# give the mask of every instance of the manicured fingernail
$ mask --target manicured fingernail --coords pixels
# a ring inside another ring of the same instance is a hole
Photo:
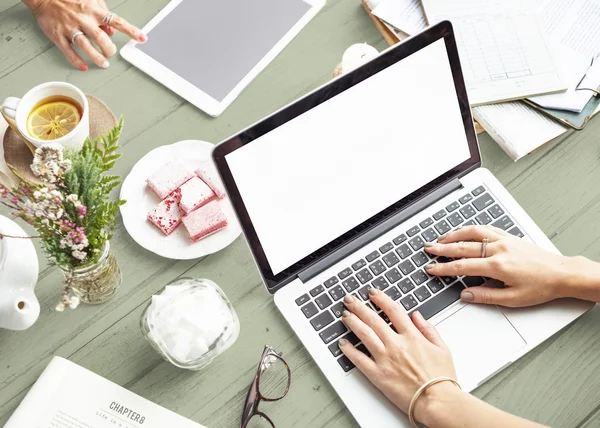
[[[436,244],[433,242],[425,242],[424,245],[424,247],[429,248],[434,246]]]
[[[145,43],[147,40],[147,36],[144,34],[142,32],[138,38],[138,41],[142,43]]]
[[[461,225],[455,228],[457,229],[454,230],[458,230],[463,228],[463,226]]]
[[[352,314],[349,311],[345,310],[344,310],[342,314],[342,317],[346,318],[350,316]]]
[[[101,68],[105,69],[109,68],[110,64],[108,60],[106,60],[101,66]]]
[[[88,71],[88,66],[87,64],[83,64],[79,66],[80,70],[84,71]]]
[[[347,303],[352,303],[354,301],[354,297],[353,296],[348,294],[344,298],[344,302]]]
[[[348,342],[347,340],[342,338],[342,339],[339,340],[338,343],[339,346],[343,346],[347,344]]]
[[[426,271],[427,270],[429,270],[433,268],[437,265],[437,262],[433,261],[429,263],[425,266]]]
[[[437,238],[438,242],[444,240],[447,236],[447,234],[442,234],[444,235],[441,235]]]
[[[463,292],[460,297],[461,297],[462,300],[467,301],[473,301],[474,299],[474,297],[472,293],[470,292]]]
[[[376,288],[373,287],[368,290],[369,295],[375,295],[380,291]]]

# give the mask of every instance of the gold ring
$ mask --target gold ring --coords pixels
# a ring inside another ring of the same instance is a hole
[[[489,239],[486,237],[484,237],[482,241],[482,245],[481,258],[485,258],[486,257],[486,253],[488,242],[489,244]]]

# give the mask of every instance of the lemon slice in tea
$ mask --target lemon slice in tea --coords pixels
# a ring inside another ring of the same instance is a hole
[[[27,131],[33,137],[40,140],[54,140],[64,136],[70,132],[77,126],[81,119],[78,109],[73,105],[67,102],[59,101],[44,104],[34,109],[30,114],[27,120]]]

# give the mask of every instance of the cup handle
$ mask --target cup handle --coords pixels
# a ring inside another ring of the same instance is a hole
[[[19,103],[21,99],[14,97],[9,97],[5,99],[0,108],[0,112],[8,124],[12,129],[25,143],[32,152],[36,151],[34,146],[22,135],[18,129],[16,121],[16,111]]]
[[[8,97],[3,102],[1,107],[2,113],[6,119],[11,119],[14,121],[16,117],[16,112],[20,99],[15,97]]]

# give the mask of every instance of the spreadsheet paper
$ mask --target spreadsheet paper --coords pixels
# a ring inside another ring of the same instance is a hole
[[[461,63],[471,106],[524,98],[530,96],[563,91],[567,88],[561,81],[537,19],[534,2],[527,0],[423,0],[423,5],[428,22],[432,24],[446,19],[451,21],[455,31]]]

